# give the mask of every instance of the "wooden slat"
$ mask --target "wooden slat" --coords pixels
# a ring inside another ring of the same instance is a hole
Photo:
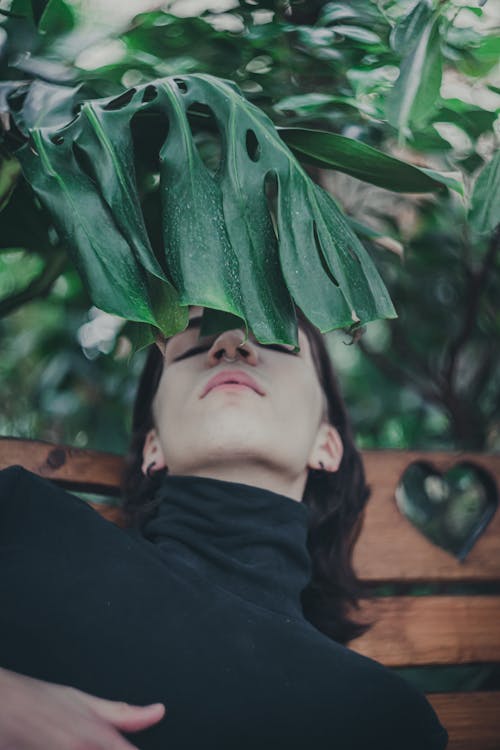
[[[376,620],[369,631],[349,644],[350,648],[392,667],[483,662],[500,662],[500,596],[472,596],[418,596],[382,597],[370,600],[363,600],[360,611],[353,610],[352,615],[359,621]]]
[[[114,524],[120,527],[126,527],[127,523],[121,507],[108,505],[102,502],[96,503],[87,501],[90,506],[92,507],[103,517]]]
[[[62,486],[75,491],[83,491],[114,495],[119,495],[120,474],[123,461],[123,457],[113,454],[88,450],[38,441],[25,440],[13,438],[0,438],[0,470],[16,463],[41,476],[55,481]]]
[[[438,693],[426,695],[428,700],[434,708],[441,722],[448,732],[449,736],[449,743],[446,750],[500,750],[500,692],[496,691],[484,692]]]
[[[424,581],[500,581],[500,511],[497,512],[462,564],[453,556],[427,540],[398,510],[394,497],[396,487],[407,465],[415,461],[424,461],[432,464],[440,471],[446,471],[459,461],[469,461],[489,471],[500,486],[500,455],[490,455],[470,453],[446,453],[382,451],[365,451],[363,455],[368,481],[372,489],[372,496],[367,507],[363,528],[355,548],[354,567],[360,578],[369,582],[392,581],[419,582]]]

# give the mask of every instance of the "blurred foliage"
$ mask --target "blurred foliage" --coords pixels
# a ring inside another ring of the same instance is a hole
[[[347,401],[361,448],[460,449],[494,451],[500,450],[500,272],[499,197],[500,11],[498,0],[480,3],[457,0],[310,2],[237,1],[205,3],[201,12],[181,0],[131,18],[112,12],[100,23],[99,3],[54,1],[33,3],[34,12],[13,39],[8,30],[14,19],[5,15],[0,31],[0,81],[24,80],[34,76],[49,83],[74,85],[76,80],[105,97],[163,75],[203,72],[235,80],[251,101],[261,107],[279,127],[320,129],[351,138],[424,168],[450,172],[465,184],[464,197],[452,191],[435,195],[390,192],[334,170],[322,170],[312,158],[308,172],[341,204],[385,279],[400,318],[371,323],[360,337],[337,331],[326,337]],[[122,328],[124,322],[93,307],[74,268],[69,264],[37,200],[21,184],[12,192],[20,170],[1,153],[0,195],[0,434],[42,439],[119,452],[126,448],[134,389],[146,352],[128,358],[131,345]],[[499,687],[490,666],[400,672],[426,689]],[[209,138],[200,144],[209,159],[218,160],[215,145]],[[0,82],[0,117],[5,115],[4,91]],[[0,0],[0,11],[12,5]]]
[[[99,14],[100,3],[52,1],[47,4],[1,0],[0,9],[23,11],[25,19],[5,15],[0,30],[0,78],[5,81],[37,79],[73,87],[76,81],[106,96],[158,76],[202,71],[236,80],[249,99],[263,108],[279,127],[324,129],[430,169],[448,170],[465,181],[466,195],[400,195],[311,164],[309,173],[333,194],[349,216],[387,282],[399,314],[398,320],[372,323],[354,346],[342,332],[327,335],[362,447],[457,447],[495,450],[500,443],[499,355],[491,343],[498,335],[498,205],[498,155],[492,159],[498,134],[498,2],[482,6],[457,2],[433,3],[369,2],[331,3],[215,2],[200,14],[183,0],[129,18],[113,12]],[[93,308],[37,199],[21,184],[11,192],[20,172],[14,160],[3,160],[0,178],[0,322],[3,346],[1,389],[6,408],[0,418],[2,434],[25,435],[122,450],[125,444],[131,388],[112,389],[133,376],[130,370],[140,369],[141,353],[127,365],[127,342],[116,319],[102,342],[98,328],[110,318]],[[419,43],[437,45],[442,79],[430,102],[426,66],[419,67],[410,53]],[[397,100],[400,76],[414,76],[412,101]],[[28,350],[32,365],[25,368],[26,349],[18,344],[32,330]],[[215,147],[208,137],[202,145],[209,161]],[[6,108],[0,87],[0,115]]]

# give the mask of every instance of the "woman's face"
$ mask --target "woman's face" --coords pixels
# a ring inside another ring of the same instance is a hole
[[[265,473],[276,472],[291,481],[307,476],[307,465],[317,469],[320,460],[336,471],[338,455],[332,455],[331,440],[339,438],[334,429],[324,421],[326,401],[318,380],[307,336],[299,327],[299,353],[294,354],[292,347],[258,344],[253,335],[239,348],[244,339],[244,330],[232,329],[213,336],[199,337],[200,318],[204,308],[192,307],[188,329],[168,339],[164,351],[164,368],[153,403],[153,412],[156,428],[149,433],[145,443],[144,466],[154,459],[157,469],[167,464],[169,474],[190,474],[204,476],[220,476],[221,467],[226,477],[244,476],[253,468]],[[247,383],[235,383],[246,378]]]

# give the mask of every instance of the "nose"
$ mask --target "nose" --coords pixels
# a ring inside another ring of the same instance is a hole
[[[256,346],[248,340],[244,341],[244,335],[242,329],[231,329],[221,333],[213,343],[207,353],[208,362],[210,366],[214,366],[218,364],[222,361],[243,359],[248,364],[254,366],[258,365],[258,355]]]

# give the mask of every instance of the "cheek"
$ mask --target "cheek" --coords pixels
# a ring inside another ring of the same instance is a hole
[[[315,435],[323,416],[324,408],[324,396],[315,374],[307,369],[297,374],[297,377],[285,379],[282,388],[277,389],[275,394],[278,400],[278,407],[281,414],[282,424],[287,426],[294,435],[303,435],[306,441],[310,440],[311,435]]]
[[[153,403],[153,413],[156,425],[161,435],[170,429],[172,429],[172,425],[179,424],[179,410],[185,399],[185,394],[181,392],[183,383],[173,378],[169,378],[165,370],[161,378]]]

